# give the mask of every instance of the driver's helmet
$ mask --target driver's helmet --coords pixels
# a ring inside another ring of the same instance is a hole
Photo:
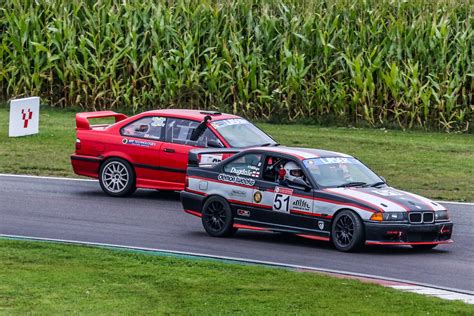
[[[302,170],[295,162],[289,161],[284,166],[285,173],[284,175],[284,179],[293,182],[297,178],[303,179],[303,174]]]

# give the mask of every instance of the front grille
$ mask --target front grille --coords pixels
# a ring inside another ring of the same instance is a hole
[[[429,242],[436,241],[438,238],[438,233],[436,232],[431,232],[421,233],[411,232],[407,234],[406,239],[407,242]]]
[[[434,221],[434,213],[430,212],[427,212],[423,213],[423,222],[426,223],[433,223]]]
[[[418,224],[423,223],[433,223],[434,221],[434,213],[432,212],[410,212],[409,215],[409,219],[410,223]]]
[[[412,212],[414,213],[409,213],[409,217],[410,223],[422,223],[422,214],[418,212]]]

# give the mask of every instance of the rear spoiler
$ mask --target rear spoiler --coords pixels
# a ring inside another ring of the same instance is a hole
[[[115,119],[115,123],[116,123],[123,120],[127,118],[127,116],[123,114],[114,112],[112,111],[97,111],[95,112],[87,112],[77,113],[76,116],[76,128],[79,129],[89,129],[91,128],[90,124],[89,119],[96,118],[114,117]]]
[[[200,148],[196,149],[189,150],[188,159],[188,167],[211,167],[217,164],[231,156],[241,151],[236,148]]]

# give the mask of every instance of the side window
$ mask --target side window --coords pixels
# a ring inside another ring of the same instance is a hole
[[[193,131],[199,124],[198,122],[189,120],[181,119],[169,118],[166,127],[166,141],[178,144],[200,147],[208,147],[211,142],[214,146],[211,147],[224,147],[220,141],[217,137],[211,130],[207,129],[205,131],[199,138],[197,141],[191,141],[190,139]]]
[[[225,172],[238,175],[251,177],[256,178],[260,177],[262,163],[261,162],[262,154],[247,154],[232,161],[225,165],[224,170]]]
[[[288,160],[275,156],[267,156],[265,160],[265,162],[263,170],[263,180],[274,182],[279,182],[279,173],[280,169],[282,169],[287,161]]]
[[[121,134],[125,136],[129,136],[133,137],[153,139],[157,140],[161,140],[163,133],[164,128],[166,121],[166,117],[144,117],[129,124],[121,129]]]

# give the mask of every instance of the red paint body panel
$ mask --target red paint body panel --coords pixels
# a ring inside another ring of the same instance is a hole
[[[121,128],[143,117],[156,116],[191,120],[201,123],[209,113],[196,110],[165,109],[149,111],[131,117],[111,111],[86,112],[76,114],[76,127],[77,138],[81,142],[76,144],[76,151],[71,157],[71,162],[74,172],[79,175],[98,178],[101,163],[111,157],[116,157],[126,160],[133,166],[136,177],[136,186],[140,188],[147,188],[165,190],[183,190],[184,188],[189,151],[197,147],[158,140],[122,136],[120,132]],[[115,118],[115,124],[90,125],[89,119],[111,117]],[[223,113],[218,115],[211,115],[214,121],[226,119],[241,118],[238,116]],[[218,137],[225,147],[230,147],[223,137],[208,123],[208,128]],[[139,142],[146,142],[148,146],[139,146],[126,143],[124,139]],[[229,158],[231,154],[227,154],[224,158]]]

